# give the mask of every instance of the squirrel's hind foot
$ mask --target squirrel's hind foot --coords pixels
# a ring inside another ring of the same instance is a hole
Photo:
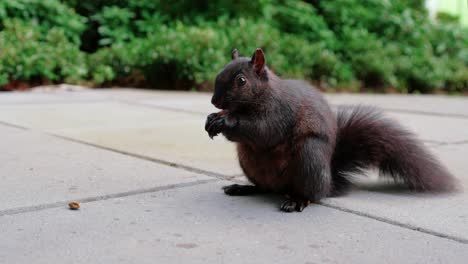
[[[283,202],[280,207],[280,210],[286,212],[294,212],[292,211],[302,212],[304,208],[305,208],[311,203],[309,200],[305,200],[293,199],[289,198]]]

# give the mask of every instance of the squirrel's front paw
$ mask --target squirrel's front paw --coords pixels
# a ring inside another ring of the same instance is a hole
[[[208,133],[210,137],[211,138],[212,138],[222,132],[225,126],[225,115],[221,115],[218,113],[211,113],[207,118],[205,125],[205,129]]]

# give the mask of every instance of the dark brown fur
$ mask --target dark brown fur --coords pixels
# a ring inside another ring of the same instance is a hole
[[[421,191],[435,191],[453,189],[453,177],[424,147],[412,134],[394,122],[382,116],[377,109],[362,106],[341,108],[335,116],[319,91],[302,81],[282,80],[267,68],[262,49],[257,49],[252,58],[239,57],[236,49],[232,54],[232,60],[217,77],[212,103],[219,108],[224,110],[223,114],[215,113],[209,115],[205,127],[211,137],[221,133],[229,140],[236,142],[240,164],[245,174],[254,186],[231,185],[224,188],[227,195],[244,195],[259,192],[272,192],[285,194],[290,198],[280,206],[283,211],[300,211],[311,202],[316,202],[324,197],[346,193],[350,185],[349,174],[373,167],[379,168],[383,175],[390,175],[393,179],[405,182],[411,189]]]

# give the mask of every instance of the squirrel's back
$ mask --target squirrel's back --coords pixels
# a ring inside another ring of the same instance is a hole
[[[331,146],[335,146],[337,124],[336,117],[322,93],[316,88],[305,81],[297,80],[288,80],[282,80],[280,88],[283,94],[282,98],[295,98],[289,103],[293,104],[293,108],[295,109],[295,135],[299,137],[308,136],[317,136],[327,141]]]

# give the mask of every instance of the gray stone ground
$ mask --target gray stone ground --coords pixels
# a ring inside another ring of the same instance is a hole
[[[455,194],[433,196],[412,194],[379,184],[362,183],[358,189],[346,197],[330,199],[309,207],[302,213],[284,214],[277,209],[282,198],[274,196],[229,197],[222,194],[220,187],[233,181],[244,181],[236,160],[234,146],[220,137],[210,141],[203,128],[206,115],[214,111],[209,102],[210,94],[181,92],[161,92],[126,89],[92,90],[79,89],[41,89],[32,93],[0,93],[0,263],[468,263],[468,195],[463,191]],[[376,105],[417,133],[456,175],[463,190],[468,184],[468,98],[436,96],[361,95],[327,95],[332,105],[361,103]],[[67,210],[67,203],[74,200],[81,201],[82,208],[77,211]]]

